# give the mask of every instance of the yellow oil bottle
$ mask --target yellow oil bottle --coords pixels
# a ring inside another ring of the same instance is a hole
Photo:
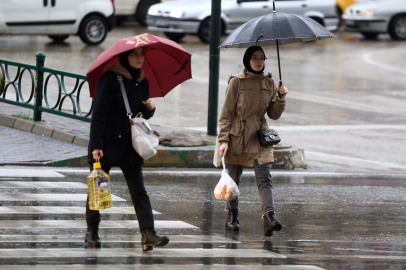
[[[108,174],[101,169],[101,165],[98,158],[94,164],[93,170],[87,178],[88,185],[89,203],[89,208],[92,210],[100,210],[113,207],[112,206],[111,193],[110,178]]]

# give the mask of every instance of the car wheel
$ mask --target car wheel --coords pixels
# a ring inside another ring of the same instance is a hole
[[[82,41],[87,44],[90,45],[97,45],[103,42],[107,35],[108,29],[106,21],[103,17],[95,15],[87,17],[83,20],[80,26],[79,31],[79,35]]]
[[[396,40],[406,40],[406,15],[399,15],[395,17],[394,17],[391,22],[389,26],[389,33],[392,38]]]
[[[162,2],[159,0],[143,0],[138,4],[137,9],[135,15],[137,22],[144,26],[148,26],[147,25],[146,19],[149,8],[153,5]]]
[[[210,43],[211,22],[211,18],[209,17],[207,18],[205,18],[200,25],[198,32],[198,36],[203,43]]]
[[[171,40],[176,42],[181,40],[186,34],[180,33],[164,32],[165,36]]]
[[[371,33],[365,32],[361,32],[361,33],[364,37],[366,39],[376,39],[376,37],[380,34],[376,33]]]
[[[60,43],[67,39],[70,35],[48,35],[48,37],[52,39],[54,42],[59,43]]]

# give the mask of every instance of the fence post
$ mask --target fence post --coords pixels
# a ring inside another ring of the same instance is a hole
[[[209,79],[209,91],[208,110],[208,114],[207,135],[217,135],[217,128],[218,122],[217,118],[218,102],[219,75],[219,64],[220,50],[219,50],[221,31],[221,0],[212,0],[211,28],[210,40],[210,44]]]
[[[34,107],[34,111],[33,120],[36,121],[41,121],[42,112],[37,108],[41,106],[42,106],[43,92],[43,84],[44,74],[42,70],[42,66],[43,68],[46,56],[44,52],[38,52],[36,55],[36,78],[35,76],[36,81],[35,86]]]

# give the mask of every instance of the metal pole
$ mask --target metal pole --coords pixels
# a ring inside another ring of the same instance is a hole
[[[46,56],[44,52],[38,52],[36,55],[36,80],[35,89],[34,106],[34,110],[33,121],[41,121],[42,112],[37,108],[41,106],[42,106],[43,90],[43,78],[44,72],[42,71],[42,67],[44,67],[44,64]]]
[[[209,89],[208,112],[208,116],[207,135],[217,135],[217,125],[218,95],[219,69],[219,58],[220,50],[219,50],[221,30],[221,0],[212,0],[211,21],[210,45],[209,82]]]

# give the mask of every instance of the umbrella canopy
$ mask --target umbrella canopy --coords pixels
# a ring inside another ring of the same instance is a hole
[[[255,18],[247,22],[236,29],[224,40],[220,47],[225,48],[246,48],[254,45],[263,46],[281,45],[290,43],[314,41],[324,38],[331,38],[335,36],[324,27],[314,20],[304,16],[293,14],[274,12],[263,16]]]
[[[172,41],[146,33],[144,34],[120,40],[110,48],[98,56],[89,69],[87,74],[91,98],[95,96],[97,84],[101,75],[105,72],[108,65],[120,65],[118,57],[120,53],[138,48],[143,47],[145,54],[144,64],[141,68],[144,72],[145,76],[149,82],[149,87],[150,97],[163,97],[176,86],[192,77],[191,68],[191,54],[178,44]]]

